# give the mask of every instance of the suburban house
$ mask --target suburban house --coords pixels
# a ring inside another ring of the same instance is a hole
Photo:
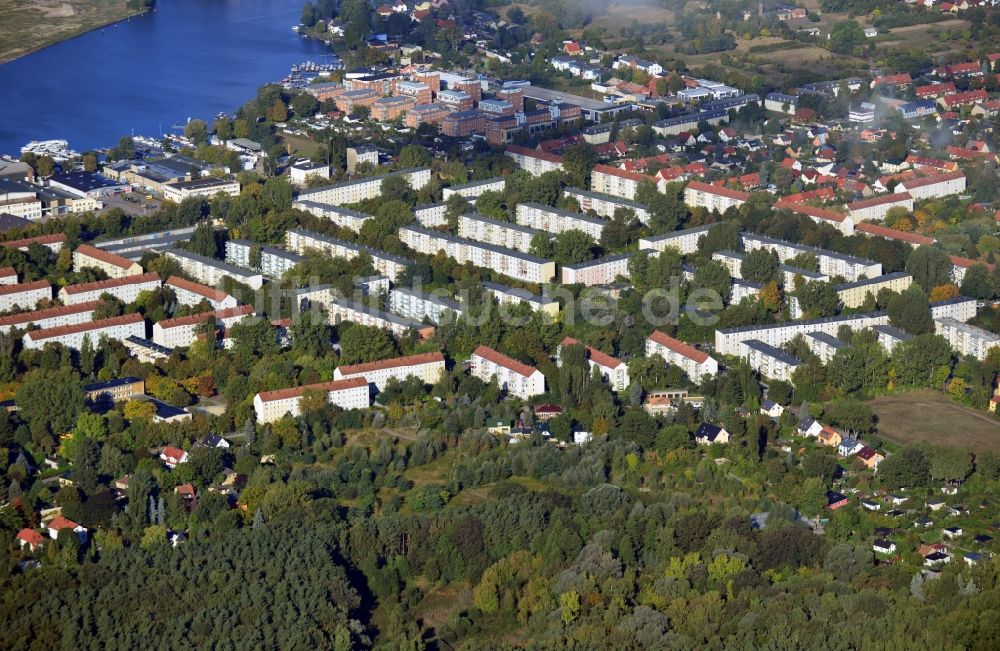
[[[170,446],[166,446],[160,454],[159,457],[167,467],[173,469],[178,465],[187,462],[189,457],[188,453],[182,449]]]
[[[730,433],[722,427],[712,424],[706,423],[702,423],[695,432],[694,437],[696,443],[703,445],[708,445],[717,443],[722,444],[728,443],[730,439]]]

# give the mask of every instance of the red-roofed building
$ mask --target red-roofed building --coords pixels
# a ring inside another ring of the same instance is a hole
[[[634,200],[639,187],[643,183],[649,183],[656,184],[656,178],[635,172],[630,172],[602,164],[593,167],[591,181],[591,189],[595,192]]]
[[[64,286],[59,292],[58,296],[65,305],[72,305],[90,302],[97,300],[104,294],[109,294],[127,304],[135,302],[142,291],[154,291],[161,287],[161,278],[156,272],[150,272],[137,275],[131,275],[91,282]]]
[[[590,346],[584,345],[591,372],[595,367],[615,391],[623,391],[628,387],[629,383],[628,367],[621,361]],[[561,365],[561,352],[564,347],[582,343],[577,340],[566,336],[560,345],[557,357]]]
[[[945,173],[907,179],[903,180],[896,185],[895,193],[908,192],[916,200],[935,198],[963,193],[966,189],[966,178],[964,173],[960,171]]]
[[[877,77],[871,82],[871,88],[873,89],[878,87],[891,85],[901,89],[905,88],[912,85],[912,79],[909,73],[899,73],[901,74],[896,74]]]
[[[162,450],[159,457],[167,467],[173,469],[178,465],[187,462],[189,458],[188,453],[182,449],[176,447],[168,446]]]
[[[16,538],[22,550],[26,545],[31,553],[35,551],[47,540],[39,533],[32,529],[24,528],[17,533]]]
[[[73,259],[74,271],[79,271],[83,268],[88,267],[96,268],[105,272],[109,278],[121,278],[144,273],[141,265],[116,254],[111,253],[87,244],[82,244],[73,252]]]
[[[563,49],[564,53],[570,56],[577,56],[582,54],[583,50],[581,46],[575,41],[572,41],[565,43]]]
[[[22,340],[24,347],[30,349],[41,349],[48,343],[58,343],[74,350],[79,350],[87,338],[96,343],[102,336],[112,340],[123,341],[131,336],[146,338],[146,323],[142,315],[138,313],[93,321],[89,321],[30,331],[25,334]]]
[[[709,211],[716,210],[721,213],[731,207],[739,207],[750,198],[748,193],[723,187],[719,187],[696,181],[691,181],[685,189],[684,196],[685,204],[691,207],[702,207]]]
[[[658,330],[650,334],[646,340],[645,351],[647,358],[657,354],[664,359],[668,364],[678,366],[685,372],[692,381],[698,382],[705,376],[715,376],[718,372],[719,366],[717,361],[705,353],[685,343],[671,337]]]
[[[287,414],[297,418],[301,413],[300,399],[307,391],[326,392],[328,402],[344,410],[365,409],[370,406],[370,391],[368,381],[362,377],[347,379],[258,393],[254,398],[254,407],[258,423],[269,423],[279,420]]]
[[[852,219],[844,214],[830,209],[817,207],[806,204],[782,204],[781,208],[803,216],[807,217],[814,222],[820,224],[826,223],[835,227],[845,235],[849,235],[853,234],[854,228],[854,223]]]
[[[50,538],[56,540],[60,532],[66,530],[71,531],[77,535],[81,542],[85,541],[87,536],[87,529],[84,527],[60,515],[58,515],[48,523],[47,527]]]
[[[913,198],[906,192],[888,194],[850,203],[846,207],[848,215],[853,219],[856,229],[860,222],[869,221],[882,221],[890,209],[900,206],[908,211],[913,211]]]
[[[470,358],[471,374],[484,382],[488,383],[495,378],[501,388],[513,395],[525,399],[544,393],[545,389],[545,377],[538,369],[513,359],[497,351],[485,346],[479,346]]]
[[[360,364],[340,366],[335,369],[334,379],[339,380],[360,377],[372,384],[379,390],[383,390],[390,380],[394,379],[401,382],[411,377],[418,377],[426,384],[434,384],[445,372],[445,359],[442,353],[438,352],[426,353],[383,360]]]
[[[207,301],[213,310],[223,310],[238,307],[238,301],[232,296],[221,290],[215,289],[199,283],[194,282],[178,276],[170,276],[165,285],[173,290],[179,304],[183,306],[194,306],[199,304],[203,301]]]
[[[27,251],[28,247],[33,244],[37,244],[48,248],[56,254],[61,250],[67,239],[66,235],[61,232],[56,234],[52,234],[14,240],[0,243],[3,247],[11,248],[23,251]]]
[[[913,247],[932,244],[936,241],[933,238],[916,233],[902,231],[879,225],[864,222],[855,225],[855,232],[868,236],[879,237],[890,240],[894,240],[903,242]]]
[[[534,176],[539,176],[547,172],[563,170],[563,160],[561,156],[550,153],[515,145],[510,145],[505,149],[505,154],[512,159],[520,167]]]
[[[934,99],[948,95],[954,94],[958,92],[953,81],[944,83],[931,84],[917,87],[915,93],[918,99]]]
[[[195,332],[202,324],[211,319],[215,320],[217,324],[227,329],[246,318],[254,314],[254,306],[245,305],[234,308],[201,313],[184,317],[163,320],[153,324],[153,343],[170,348],[190,346],[195,340]]]
[[[938,103],[943,107],[947,109],[954,109],[961,106],[974,104],[980,102],[985,102],[988,98],[987,92],[983,89],[976,89],[976,90],[961,92],[944,96],[938,99]]]

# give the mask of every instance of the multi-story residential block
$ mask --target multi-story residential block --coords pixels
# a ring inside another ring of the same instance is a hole
[[[447,202],[438,202],[440,203],[419,205],[413,209],[414,214],[418,222],[423,226],[429,228],[433,228],[447,224]]]
[[[379,310],[350,300],[334,296],[331,291],[324,295],[315,296],[313,300],[321,304],[326,310],[330,324],[337,325],[343,322],[350,322],[362,325],[386,329],[396,336],[401,337],[412,331],[416,332],[421,339],[429,339],[435,333],[435,328],[415,320]]]
[[[470,374],[488,384],[495,377],[500,388],[517,397],[525,400],[545,392],[545,377],[538,369],[513,359],[495,350],[485,346],[478,346],[470,358]]]
[[[32,282],[0,286],[0,312],[7,312],[17,309],[23,310],[35,308],[39,301],[52,299],[52,288],[48,281],[39,280]]]
[[[247,240],[229,240],[226,244],[226,262],[235,266],[260,272],[264,276],[271,279],[280,279],[291,269],[304,260],[303,256],[280,248],[267,245],[257,245]],[[259,260],[257,264],[251,264],[255,249]]]
[[[164,285],[172,289],[179,304],[183,306],[194,306],[199,304],[206,300],[213,310],[223,310],[237,307],[239,303],[236,298],[221,290],[216,289],[176,276],[170,276]]]
[[[289,179],[293,185],[304,186],[317,179],[329,180],[331,173],[331,166],[325,163],[319,163],[308,161],[299,161],[289,166]]]
[[[912,213],[914,205],[913,198],[908,192],[901,192],[878,196],[846,204],[847,215],[853,220],[856,229],[859,223],[866,221],[882,221],[892,208],[900,207]]]
[[[495,299],[499,305],[513,305],[526,304],[534,311],[541,311],[554,318],[558,316],[560,309],[558,301],[547,297],[533,294],[525,290],[485,281],[480,284]]]
[[[407,112],[405,118],[406,126],[414,129],[423,124],[439,124],[452,112],[449,108],[439,103],[430,103],[426,104],[418,104],[410,108]]]
[[[628,368],[625,363],[590,346],[584,345],[589,366],[592,373],[595,368],[615,391],[624,391],[630,384]],[[582,343],[577,340],[566,336],[562,341],[557,352],[557,360],[561,366],[561,354],[564,347]]]
[[[299,199],[293,203],[293,207],[325,220],[331,221],[338,226],[352,231],[356,233],[360,231],[364,223],[374,216],[353,210],[315,201]]]
[[[840,340],[838,337],[821,331],[807,333],[804,337],[805,341],[809,347],[810,351],[817,355],[824,364],[828,364],[839,350],[850,348],[850,344]]]
[[[474,101],[471,95],[464,91],[448,89],[437,93],[436,101],[450,110],[454,112],[472,110],[474,106]]]
[[[978,327],[971,325],[950,317],[934,318],[936,333],[946,338],[954,350],[962,356],[971,356],[983,361],[993,348],[1000,346],[1000,336]]]
[[[889,325],[876,325],[871,328],[875,331],[878,343],[882,345],[890,355],[897,344],[912,340],[912,335],[902,330]]]
[[[105,273],[110,278],[122,278],[142,274],[144,269],[137,263],[123,257],[86,244],[80,244],[73,254],[73,263],[74,271],[79,271],[84,268],[89,267],[99,269]]]
[[[370,405],[370,393],[368,382],[363,378],[347,379],[258,393],[253,400],[257,423],[273,423],[287,415],[295,417],[301,415],[300,400],[307,392],[326,392],[328,402],[344,410],[367,409]]]
[[[774,252],[782,263],[793,257],[805,253],[809,253],[815,256],[819,263],[819,271],[831,277],[841,276],[848,282],[853,282],[863,278],[873,278],[882,275],[882,267],[880,263],[805,245],[798,244],[750,233],[743,233],[741,237],[744,249],[749,252],[761,248]]]
[[[438,232],[414,226],[405,226],[399,232],[400,240],[411,249],[426,255],[433,255],[440,251],[462,264],[468,262],[476,266],[493,270],[504,275],[527,282],[541,283],[550,281],[555,274],[555,263],[532,255]]]
[[[36,244],[48,248],[54,253],[59,253],[66,241],[68,237],[63,233],[52,234],[14,240],[4,242],[0,242],[0,246],[7,248],[23,251],[27,251],[31,244]]]
[[[0,213],[9,214],[23,219],[38,220],[42,218],[43,214],[42,201],[38,198],[37,193],[27,184],[23,184],[5,179],[0,179]]]
[[[738,304],[748,297],[756,299],[763,288],[762,284],[752,282],[737,278],[732,278],[731,292],[729,302],[730,305]]]
[[[972,298],[963,296],[959,296],[954,298],[930,303],[930,310],[932,318],[952,318],[962,322],[966,322],[974,318],[977,313],[976,300]]]
[[[555,208],[536,203],[525,203],[517,205],[516,212],[516,219],[519,224],[552,234],[558,234],[568,230],[579,230],[589,235],[596,241],[600,241],[606,221],[583,214]]]
[[[479,181],[475,181],[455,186],[449,187],[443,189],[443,198],[446,202],[453,195],[457,194],[473,202],[477,198],[486,192],[504,192],[506,185],[506,181],[505,177],[495,177],[493,178]]]
[[[618,209],[627,209],[633,211],[638,219],[644,224],[648,224],[650,218],[648,207],[640,203],[615,196],[607,195],[567,186],[564,190],[564,196],[574,198],[578,203],[582,212],[592,212],[604,218],[612,218]]]
[[[818,207],[803,203],[786,202],[781,204],[780,208],[805,217],[818,224],[827,224],[832,226],[846,236],[852,235],[854,231],[854,221],[844,213],[831,209]]]
[[[335,100],[337,110],[347,114],[352,113],[353,109],[357,107],[365,107],[370,109],[379,97],[379,94],[369,89],[360,89],[356,90],[348,90],[338,95]]]
[[[848,308],[855,309],[863,305],[869,293],[876,298],[880,290],[885,289],[895,292],[901,292],[907,289],[913,282],[912,276],[904,272],[895,272],[868,279],[864,279],[850,283],[836,285],[834,288],[844,306]]]
[[[512,159],[518,166],[536,177],[549,172],[563,172],[563,160],[561,156],[520,146],[511,145],[506,148],[505,154]]]
[[[417,104],[412,97],[400,96],[383,97],[376,100],[371,107],[371,116],[374,120],[382,122],[387,122],[395,120],[402,117],[408,109]]]
[[[375,386],[378,391],[384,390],[389,381],[394,379],[401,382],[413,377],[419,378],[426,384],[435,384],[446,371],[445,359],[442,353],[438,352],[426,353],[383,360],[368,363],[340,366],[334,370],[334,380],[362,378],[367,382]]]
[[[477,214],[464,214],[459,217],[458,224],[458,236],[465,238],[526,253],[530,250],[532,239],[538,235],[549,235],[539,230],[510,222],[496,220]]]
[[[131,355],[141,362],[148,363],[153,363],[167,359],[172,355],[173,349],[161,346],[144,337],[131,336],[122,341],[124,347],[128,350]]]
[[[109,294],[127,304],[135,302],[141,292],[148,291],[155,291],[161,287],[161,278],[155,271],[139,275],[123,277],[66,286],[60,290],[58,296],[65,305],[73,305],[95,301],[105,294]]]
[[[322,252],[332,257],[342,258],[350,260],[360,255],[366,255],[372,259],[372,264],[377,272],[384,275],[393,280],[408,267],[415,263],[412,260],[393,255],[364,246],[344,241],[319,233],[302,229],[292,229],[286,233],[286,247],[290,250],[302,255],[312,250]]]
[[[963,193],[966,189],[966,178],[964,172],[960,171],[924,176],[920,176],[904,180],[898,183],[895,188],[895,193],[908,193],[915,201],[930,198],[935,198]]]
[[[647,337],[645,345],[645,353],[647,357],[658,355],[664,359],[668,364],[680,367],[692,381],[699,382],[705,376],[715,376],[720,368],[718,362],[707,354],[658,330],[652,333]]]
[[[488,115],[481,111],[475,109],[471,110],[466,110],[449,113],[441,122],[440,126],[442,135],[458,138],[465,138],[475,134],[479,134],[484,133]]]
[[[0,318],[0,333],[8,334],[15,329],[25,330],[31,327],[39,329],[45,329],[88,322],[92,321],[93,312],[100,304],[99,300],[75,305],[58,306],[35,311],[18,313]]]
[[[439,296],[434,293],[424,293],[401,287],[397,287],[389,290],[388,301],[388,308],[391,312],[415,321],[421,321],[428,320],[436,325],[440,325],[446,314],[450,314],[450,318],[456,319],[465,312],[465,308],[462,304],[447,296]]]
[[[365,164],[369,165],[373,168],[377,167],[379,163],[379,152],[376,147],[367,145],[358,145],[348,147],[346,151],[347,165],[348,174],[355,174],[359,165]]]
[[[406,96],[412,98],[416,104],[430,104],[433,100],[433,91],[429,86],[421,82],[415,81],[401,81],[396,84],[396,88],[395,92],[400,96]]]
[[[717,224],[706,225],[638,239],[639,249],[661,252],[668,248],[673,248],[683,255],[689,255],[697,252],[700,239]]]
[[[619,197],[630,200],[634,200],[640,186],[644,183],[656,184],[655,178],[645,175],[620,169],[606,165],[600,164],[593,167],[591,179],[591,187],[594,192]]]
[[[746,360],[749,366],[760,373],[763,377],[775,380],[790,381],[794,371],[802,362],[793,356],[778,348],[757,340],[752,339],[741,342],[742,353],[741,357]]]
[[[778,324],[754,325],[735,328],[717,329],[715,333],[715,352],[721,355],[730,355],[739,356],[743,354],[740,344],[744,341],[755,339],[774,347],[779,347],[792,340],[798,335],[819,331],[836,336],[841,325],[856,330],[871,328],[877,325],[888,325],[889,317],[885,312],[872,312],[808,320],[794,321]]]
[[[100,403],[106,401],[117,403],[126,401],[138,396],[145,396],[145,383],[143,379],[136,377],[124,377],[105,381],[87,384],[82,387],[88,400],[94,403]]]
[[[964,279],[966,273],[969,268],[975,265],[984,263],[974,260],[957,256],[949,256],[950,260],[952,264],[951,273],[952,282],[957,285],[961,285]],[[993,265],[986,265],[989,270],[993,270]]]
[[[573,265],[564,265],[561,270],[561,282],[565,284],[581,284],[589,286],[609,284],[616,281],[619,277],[630,278],[628,266],[633,254],[627,253],[603,257],[595,260]]]
[[[381,181],[390,176],[402,176],[415,191],[422,188],[430,181],[431,173],[429,168],[414,168],[398,171],[383,175],[354,180],[308,190],[300,193],[298,197],[298,201],[308,201],[335,206],[356,203],[381,196]]]
[[[254,307],[247,304],[233,308],[213,311],[182,317],[162,320],[154,324],[152,329],[153,333],[152,340],[156,344],[169,348],[186,347],[191,345],[197,338],[197,330],[208,321],[214,321],[216,325],[227,329],[246,318],[254,315]],[[138,336],[145,336],[144,333]]]
[[[690,207],[702,207],[709,211],[717,211],[721,213],[731,207],[738,207],[744,204],[749,198],[749,193],[730,189],[723,186],[716,186],[697,181],[690,181],[686,187],[684,193],[684,203]]]
[[[221,194],[229,196],[239,196],[241,189],[240,183],[234,180],[220,179],[209,177],[204,177],[191,180],[165,184],[163,188],[163,195],[164,199],[179,203],[188,198],[197,197],[209,198]]]
[[[133,261],[138,261],[147,253],[153,253],[158,254],[166,250],[177,247],[180,243],[189,241],[197,226],[190,226],[170,229],[109,240],[102,240],[95,243],[101,250],[116,254]]]
[[[226,276],[255,290],[262,288],[263,280],[262,275],[212,258],[192,253],[182,249],[172,249],[166,252],[166,256],[176,261],[184,272],[204,284],[212,286],[220,285]]]
[[[39,349],[50,343],[57,343],[78,351],[87,337],[95,346],[102,336],[112,340],[123,341],[131,336],[146,337],[146,323],[141,314],[135,313],[127,315],[26,332],[22,340],[26,349]]]
[[[12,267],[0,268],[0,285],[12,285],[18,283],[18,276],[16,270]]]
[[[924,245],[932,245],[936,240],[932,237],[925,236],[918,233],[906,232],[871,223],[863,222],[855,225],[855,233],[863,235],[867,237],[878,237],[892,241],[900,241],[914,248]]]

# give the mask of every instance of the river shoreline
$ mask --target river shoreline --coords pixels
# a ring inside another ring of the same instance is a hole
[[[101,22],[86,26],[53,40],[35,46],[8,57],[0,57],[0,66],[15,61],[24,57],[38,52],[58,44],[73,40],[94,31],[129,21],[131,18],[145,15],[157,11],[155,6],[144,10],[132,12],[120,17],[107,22]]]

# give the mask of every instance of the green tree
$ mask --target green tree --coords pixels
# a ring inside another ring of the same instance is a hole
[[[967,269],[961,284],[960,290],[962,295],[984,300],[993,298],[997,293],[993,277],[987,266],[983,264],[975,264]]]
[[[906,261],[905,270],[912,275],[915,282],[928,292],[935,287],[946,284],[951,282],[951,262],[946,251],[935,245],[922,245],[911,252]]]
[[[597,249],[596,244],[591,236],[582,231],[575,229],[571,229],[558,234],[555,239],[553,250],[553,258],[559,265],[570,265],[592,260]]]
[[[826,282],[807,282],[793,292],[799,302],[799,306],[807,318],[822,318],[836,314],[840,301],[839,297],[832,285]]]
[[[351,323],[342,323],[338,328],[339,340],[341,351],[340,364],[353,364],[390,358],[398,354],[398,349],[390,334],[381,328]]]
[[[19,414],[27,421],[44,424],[51,433],[59,434],[70,431],[84,407],[85,397],[80,379],[67,367],[54,370],[35,369],[25,374],[22,384],[17,388],[16,399]]]
[[[594,146],[588,143],[578,143],[567,148],[563,154],[563,170],[566,181],[570,186],[584,188],[589,187],[591,173],[594,167],[598,162],[598,156]]]
[[[416,145],[406,145],[400,151],[398,163],[399,168],[404,169],[430,166],[432,159],[432,155],[426,148]]]
[[[930,475],[929,463],[923,451],[917,447],[909,446],[897,453],[890,455],[880,463],[878,475],[884,485],[892,489],[905,488],[919,488],[927,485]]]
[[[208,136],[209,134],[208,127],[205,121],[198,119],[193,119],[188,122],[184,129],[184,136],[190,140],[196,146],[204,146],[208,144]]]
[[[740,271],[742,278],[751,282],[763,284],[777,279],[777,273],[779,264],[776,256],[766,249],[755,249],[747,253],[741,264]]]
[[[890,321],[890,324],[914,335],[934,332],[934,325],[927,296],[919,285],[913,285],[900,294],[891,298],[886,306]]]

